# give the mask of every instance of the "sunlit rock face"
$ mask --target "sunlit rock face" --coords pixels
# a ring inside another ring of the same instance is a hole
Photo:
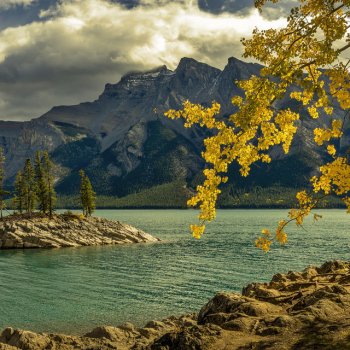
[[[233,95],[242,94],[235,82],[259,74],[261,66],[257,64],[247,63],[231,57],[223,71],[190,58],[181,59],[177,68],[173,71],[163,66],[147,72],[131,72],[122,77],[117,84],[106,84],[104,91],[95,101],[72,106],[56,106],[41,117],[28,122],[0,122],[0,146],[4,149],[7,160],[6,167],[8,184],[12,183],[15,174],[28,157],[32,157],[37,150],[49,150],[57,166],[57,189],[64,194],[76,191],[79,179],[78,170],[84,168],[91,177],[98,193],[123,195],[159,184],[181,179],[190,184],[204,166],[200,155],[203,149],[202,140],[209,132],[198,128],[186,129],[181,121],[171,121],[164,117],[163,113],[170,108],[180,108],[185,99],[208,106],[215,100],[222,104],[222,115],[227,116],[234,112],[231,100]],[[325,156],[318,151],[313,141],[312,128],[318,123],[327,122],[323,116],[320,121],[310,120],[301,109],[302,119],[299,123],[300,127],[290,153],[294,163],[293,168],[297,165],[300,171],[312,172]],[[300,106],[286,99],[276,104],[277,108],[290,108],[300,110]],[[265,167],[252,175],[249,184],[259,184]],[[272,153],[273,158],[283,161],[287,156],[277,147]],[[348,135],[341,143],[343,150],[349,143]],[[272,181],[284,185],[283,179],[279,179],[278,174]],[[306,181],[295,176],[288,181]],[[337,116],[342,117],[340,112],[336,110]]]

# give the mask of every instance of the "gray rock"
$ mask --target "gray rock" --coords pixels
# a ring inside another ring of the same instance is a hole
[[[35,215],[32,217],[6,217],[0,224],[0,249],[37,248],[48,248],[71,247],[99,245],[107,245],[133,243],[137,243],[158,242],[158,239],[132,226],[116,221],[93,217],[85,218],[80,216],[54,215],[51,219],[41,216]]]

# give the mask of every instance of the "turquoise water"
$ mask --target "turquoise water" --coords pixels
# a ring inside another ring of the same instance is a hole
[[[216,292],[222,290],[240,291],[245,284],[254,281],[268,281],[275,272],[301,269],[310,264],[318,264],[331,259],[350,259],[350,216],[341,210],[322,210],[317,212],[324,216],[316,225],[310,219],[303,229],[289,228],[289,245],[275,248],[268,254],[258,251],[253,244],[257,234],[265,227],[273,229],[278,220],[285,217],[287,210],[219,210],[217,221],[209,226],[207,234],[200,241],[192,239],[188,232],[188,226],[195,218],[197,212],[190,210],[100,210],[97,215],[130,223],[162,239],[163,243],[109,247],[68,248],[55,250],[0,251],[0,329],[8,326],[25,328],[37,331],[51,331],[71,333],[83,333],[98,325],[116,325],[128,321],[141,325],[148,320],[161,318],[169,315],[197,311]]]

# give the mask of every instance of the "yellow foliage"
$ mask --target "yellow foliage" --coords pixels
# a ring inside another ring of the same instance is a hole
[[[260,232],[263,232],[261,233],[267,236],[270,236],[271,234],[269,230],[268,229],[264,229]]]
[[[205,227],[204,225],[199,226],[197,225],[190,225],[190,228],[193,234],[193,237],[197,239],[200,239],[202,234],[204,233]]]
[[[271,239],[264,237],[258,237],[256,241],[255,242],[256,247],[261,249],[267,253],[270,249],[270,247],[273,241]]]
[[[182,110],[170,110],[164,114],[171,119],[183,119],[187,128],[195,124],[213,130],[213,135],[204,140],[205,149],[202,155],[208,166],[204,171],[205,182],[197,187],[197,193],[188,202],[188,206],[199,206],[200,210],[199,218],[201,225],[190,225],[195,238],[199,238],[204,232],[204,222],[214,220],[216,215],[215,207],[220,191],[219,186],[227,180],[227,172],[230,164],[236,162],[239,166],[241,176],[247,176],[253,163],[260,162],[270,163],[269,151],[279,144],[287,154],[298,127],[299,113],[287,109],[275,110],[274,101],[287,96],[300,102],[308,111],[310,118],[317,119],[322,114],[333,117],[321,127],[314,129],[314,141],[333,157],[332,161],[320,167],[320,175],[311,178],[313,194],[302,191],[296,195],[300,207],[289,211],[288,220],[280,220],[273,239],[269,230],[264,229],[261,236],[256,241],[256,246],[265,251],[269,250],[273,240],[283,244],[287,243],[287,236],[284,230],[290,221],[295,221],[298,226],[302,225],[305,218],[317,204],[319,200],[315,194],[325,195],[334,194],[340,196],[350,212],[350,166],[346,158],[337,156],[337,151],[332,141],[342,136],[343,118],[350,109],[350,80],[349,63],[343,63],[339,56],[350,47],[350,38],[348,32],[350,16],[350,0],[331,1],[309,0],[299,0],[299,7],[292,10],[286,26],[282,29],[254,30],[251,39],[241,39],[245,50],[243,56],[261,62],[264,66],[259,75],[236,83],[243,91],[243,96],[232,96],[232,104],[236,106],[236,112],[227,118],[220,117],[220,105],[214,101],[209,109],[185,100]],[[344,115],[334,115],[333,106],[336,102],[344,111]],[[260,11],[268,0],[255,0],[256,6]],[[279,0],[270,0],[273,4]],[[315,220],[321,217],[316,215]]]
[[[330,155],[334,156],[336,154],[336,150],[334,145],[328,145],[327,147],[327,151]]]

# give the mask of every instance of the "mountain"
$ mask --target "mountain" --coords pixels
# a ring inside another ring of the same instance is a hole
[[[7,184],[11,183],[17,171],[28,157],[32,157],[37,150],[48,149],[57,166],[57,192],[64,194],[77,193],[79,179],[78,170],[84,168],[91,179],[96,191],[100,194],[123,196],[158,185],[178,181],[186,182],[190,187],[199,182],[204,164],[200,156],[202,149],[202,140],[209,133],[201,128],[185,129],[181,121],[171,121],[164,117],[163,113],[170,108],[180,108],[184,100],[188,99],[193,102],[208,105],[214,100],[221,103],[224,116],[234,112],[230,101],[232,96],[241,93],[234,81],[258,75],[261,68],[258,64],[247,63],[231,57],[223,71],[190,58],[182,58],[174,72],[163,66],[147,72],[131,72],[122,77],[117,84],[106,84],[104,91],[95,101],[72,106],[56,106],[39,118],[26,122],[10,122],[0,121],[0,146],[4,149],[6,157]],[[240,186],[278,186],[297,187],[305,184],[306,175],[314,171],[325,155],[318,152],[313,141],[312,129],[316,123],[321,124],[326,121],[324,117],[317,121],[302,117],[299,130],[289,155],[285,156],[278,148],[272,154],[276,161],[269,165],[254,167],[251,178],[245,179],[238,178],[232,166],[233,181]],[[284,99],[276,107],[301,108],[298,104]],[[345,145],[349,145],[350,136],[343,141]]]

